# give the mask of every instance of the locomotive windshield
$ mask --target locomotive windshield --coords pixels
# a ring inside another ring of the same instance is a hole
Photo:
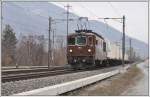
[[[68,45],[75,45],[75,38],[73,37],[69,38],[68,39]]]
[[[86,43],[86,36],[77,36],[75,37],[69,37],[68,40],[68,45],[85,45]]]
[[[77,36],[76,39],[76,44],[79,45],[85,45],[86,43],[86,37],[84,36]]]

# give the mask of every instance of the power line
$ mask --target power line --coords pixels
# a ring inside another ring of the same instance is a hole
[[[98,18],[100,16],[97,15],[86,7],[84,5],[80,4],[81,7],[85,9],[90,13],[88,14],[91,14],[96,17]]]
[[[111,2],[108,2],[109,6],[110,5],[114,12],[115,13],[120,17],[121,15],[119,11],[115,8]]]
[[[81,4],[80,4],[82,8],[86,9],[89,13],[98,18],[100,17],[86,7]],[[117,15],[121,16],[122,15],[118,12],[120,11],[116,11],[118,10],[109,2],[107,3],[110,4],[110,5],[114,11]],[[116,19],[112,19],[113,20],[121,23],[123,22],[121,22]]]
[[[34,29],[38,30],[37,29],[43,30],[43,31],[47,31],[48,30],[47,27],[48,25],[45,25],[45,26],[43,24],[40,24],[40,23],[33,23],[32,25],[31,23],[26,23],[24,21],[19,21],[12,18],[7,18],[7,19],[5,19],[6,22],[7,20],[13,22],[9,24],[14,25],[14,27],[18,27],[15,25],[22,26],[20,28],[17,29],[24,29],[25,31],[28,31],[28,32],[35,32],[35,30]],[[63,21],[66,21],[66,19],[56,19],[54,20],[54,19],[52,20],[52,24],[63,23]],[[75,19],[69,19],[69,21],[74,21]],[[4,22],[3,24],[8,24]],[[42,25],[41,27],[40,25]],[[40,26],[40,28],[39,27]],[[35,28],[33,29],[33,28]],[[3,18],[4,19],[4,18]],[[37,31],[36,32],[37,32]]]

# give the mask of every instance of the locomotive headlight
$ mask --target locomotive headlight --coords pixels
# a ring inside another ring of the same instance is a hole
[[[91,52],[91,49],[88,49],[88,52]]]
[[[69,52],[72,52],[72,49],[70,49]]]

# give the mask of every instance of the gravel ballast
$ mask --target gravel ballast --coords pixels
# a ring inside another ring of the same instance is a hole
[[[12,95],[14,94],[23,92],[28,91],[35,89],[42,88],[48,86],[50,86],[66,82],[71,81],[78,79],[87,77],[98,74],[114,70],[119,68],[121,66],[114,66],[116,67],[111,67],[103,69],[90,71],[87,71],[75,73],[66,74],[62,75],[52,76],[40,78],[33,79],[23,80],[19,81],[11,82],[2,83],[1,86],[1,95],[4,96]]]

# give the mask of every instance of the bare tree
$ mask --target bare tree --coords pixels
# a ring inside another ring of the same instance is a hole
[[[22,37],[22,38],[18,45],[17,50],[17,60],[18,58],[17,63],[20,65],[24,65],[31,66],[36,65],[41,66],[39,65],[44,65],[43,62],[44,62],[43,60],[45,52],[44,49],[44,38],[43,36],[39,36],[38,38],[34,36],[29,35],[31,36],[26,36]]]
[[[61,65],[66,64],[66,52],[65,41],[64,37],[60,37],[56,39],[56,43],[54,53],[55,57],[54,58],[56,66],[57,65]]]

